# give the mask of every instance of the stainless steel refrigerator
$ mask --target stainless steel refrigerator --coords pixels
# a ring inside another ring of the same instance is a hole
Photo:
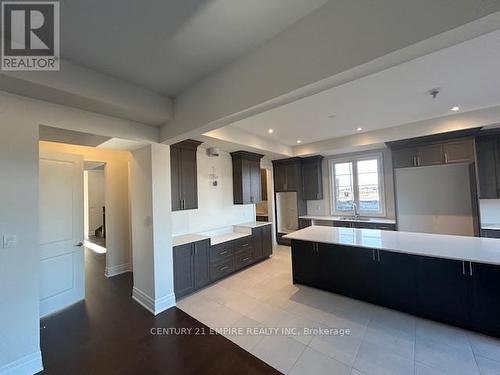
[[[395,187],[398,231],[403,231],[442,234],[448,234],[470,236],[474,236],[476,223],[474,212],[474,191],[470,180],[474,181],[470,164],[450,164],[413,168],[400,168],[395,170]]]

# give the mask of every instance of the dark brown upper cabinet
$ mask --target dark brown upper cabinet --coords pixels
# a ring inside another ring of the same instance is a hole
[[[437,165],[453,163],[474,163],[474,142],[472,138],[466,138],[447,141],[431,142],[416,142],[404,144],[396,144],[392,146],[388,144],[392,149],[393,167],[398,168],[415,167]]]
[[[268,200],[267,191],[267,173],[266,169],[261,169],[261,189],[262,201],[266,201]]]
[[[294,191],[302,194],[302,159],[297,157],[292,158],[277,160],[273,160],[274,178],[274,186],[275,192],[292,192]]]
[[[322,166],[323,156],[311,156],[313,157],[302,158],[302,179],[303,199],[308,200],[319,200],[323,199],[323,179]]]
[[[197,148],[202,143],[194,140],[187,140],[170,146],[171,164],[171,185],[172,211],[198,209],[197,178]]]
[[[261,184],[261,176],[260,161],[264,155],[243,151],[239,151],[231,153],[233,168],[233,198],[234,204],[251,204],[259,202],[262,200]]]
[[[476,148],[479,191],[479,199],[496,199],[500,197],[500,138],[493,136],[476,137]]]

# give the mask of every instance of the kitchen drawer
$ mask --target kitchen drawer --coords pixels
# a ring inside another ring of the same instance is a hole
[[[227,259],[217,263],[211,265],[210,268],[210,278],[212,281],[218,279],[219,279],[233,272],[234,270],[234,264],[233,257],[231,257]]]
[[[252,247],[252,236],[250,235],[245,237],[237,239],[233,241],[233,251],[234,253],[238,253],[244,251],[245,251]]]
[[[211,246],[210,249],[210,263],[216,263],[221,261],[233,255],[233,241],[228,241],[230,242],[226,242]]]
[[[252,248],[247,248],[247,250],[245,250],[235,255],[234,260],[234,265],[235,269],[239,269],[244,267],[252,263],[253,261],[253,253]]]

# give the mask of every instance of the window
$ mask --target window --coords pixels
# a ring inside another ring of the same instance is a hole
[[[382,154],[358,156],[357,157],[334,160],[330,160],[331,183],[332,185],[332,214],[352,214],[354,211],[354,203],[357,206],[359,213],[365,216],[385,216],[385,208],[383,182],[383,175]]]

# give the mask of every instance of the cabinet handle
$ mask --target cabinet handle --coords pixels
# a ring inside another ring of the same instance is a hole
[[[417,156],[417,166],[420,166],[421,164],[421,160],[420,156]]]
[[[416,167],[417,165],[416,156],[413,156],[413,166]]]
[[[221,267],[219,270],[219,271],[223,271],[229,268],[228,266],[223,266],[225,267]]]
[[[465,275],[465,261],[462,261],[462,274]]]
[[[473,276],[473,267],[472,262],[469,262],[469,270],[470,276]]]
[[[219,253],[219,255],[223,255],[227,253],[227,250],[224,251]]]
[[[245,258],[241,261],[243,262],[247,261],[251,258],[248,257],[246,258]]]
[[[375,249],[372,249],[372,260],[375,261]]]
[[[250,245],[248,243],[246,244],[241,245],[242,247],[246,247]]]
[[[380,250],[377,250],[378,263],[379,261],[380,263]]]
[[[444,155],[445,163],[448,163],[448,156],[446,152],[445,153]]]

